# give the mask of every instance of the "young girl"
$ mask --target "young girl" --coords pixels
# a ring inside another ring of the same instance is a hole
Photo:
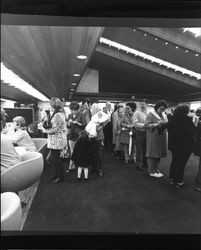
[[[88,180],[88,169],[92,162],[92,151],[91,144],[89,140],[88,133],[84,130],[83,130],[79,132],[79,136],[78,140],[75,145],[71,159],[72,159],[74,163],[78,168],[77,176],[78,180],[81,180],[82,170],[84,170],[84,180]]]

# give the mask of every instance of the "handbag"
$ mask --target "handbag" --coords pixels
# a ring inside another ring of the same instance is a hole
[[[47,120],[43,122],[43,128],[48,129],[49,129],[53,126],[52,125],[51,121],[54,115],[60,111],[57,110],[56,109],[50,118],[50,114],[48,113],[47,112],[48,118]]]
[[[66,147],[61,150],[60,154],[60,158],[66,160],[71,158],[71,152],[68,139],[67,138],[67,143]]]

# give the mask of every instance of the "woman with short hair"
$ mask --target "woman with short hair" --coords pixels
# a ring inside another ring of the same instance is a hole
[[[53,113],[50,118],[50,127],[42,128],[43,132],[48,134],[48,139],[47,146],[51,151],[50,160],[52,165],[55,170],[55,175],[52,182],[53,183],[63,182],[64,180],[64,171],[62,161],[60,157],[61,150],[66,147],[67,143],[66,131],[65,114],[65,113],[62,101],[58,98],[56,97],[52,97],[50,101],[50,104],[53,110]]]
[[[191,154],[194,150],[195,142],[196,127],[192,119],[189,115],[190,108],[188,104],[183,104],[176,107],[175,111],[173,116],[169,122],[168,126],[169,140],[169,148],[172,153],[172,160],[169,171],[170,184],[176,184],[177,187],[181,187],[184,185],[183,178],[185,167],[189,159]]]
[[[148,113],[148,114],[145,121],[146,135],[146,155],[147,159],[149,176],[153,177],[158,178],[162,177],[163,175],[159,170],[160,159],[167,156],[167,125],[168,121],[165,112],[168,106],[166,101],[162,100],[161,100],[154,106],[154,110]]]
[[[14,127],[16,131],[12,137],[12,142],[18,146],[25,148],[27,151],[31,151],[36,152],[37,150],[34,143],[28,133],[26,129],[26,121],[24,117],[20,116],[17,116],[13,119]]]
[[[8,169],[19,163],[20,163],[20,158],[16,151],[11,139],[10,136],[8,136],[4,130],[6,126],[6,120],[7,114],[6,114],[4,109],[1,108],[1,118],[0,122],[1,124],[0,128],[1,136],[1,148],[0,152],[1,162],[1,174]]]
[[[127,165],[129,162],[129,160],[134,161],[135,164],[135,138],[134,127],[133,114],[135,111],[137,106],[136,105],[134,102],[130,102],[126,104],[126,106],[125,111],[120,123],[121,129],[120,136],[119,140],[122,145],[123,153],[124,151],[125,164]],[[131,151],[129,155],[129,144],[132,139],[131,146]]]
[[[69,145],[71,153],[72,155],[76,143],[79,137],[79,132],[85,128],[86,124],[86,120],[80,110],[80,106],[78,102],[74,101],[70,103],[70,107],[71,114],[69,114],[67,121],[68,134],[67,136],[69,141]],[[66,171],[69,171],[75,169],[75,166],[72,160],[70,160],[69,169]]]

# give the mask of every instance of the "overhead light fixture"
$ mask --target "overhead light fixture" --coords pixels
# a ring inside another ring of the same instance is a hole
[[[190,51],[187,50],[184,52],[188,53]]]
[[[73,86],[78,85],[76,83],[72,83]]]
[[[200,55],[199,54],[195,54],[196,57]]]
[[[177,49],[178,49],[178,46],[174,47]]]
[[[134,32],[137,30],[133,29]]]
[[[78,56],[77,57],[77,58],[83,60],[87,58],[87,56],[85,55],[80,55]]]
[[[158,38],[155,38],[155,40],[158,40]]]
[[[186,33],[184,32],[188,31],[194,34],[195,36],[196,37],[201,36],[201,28],[181,28],[183,29],[183,33]]]
[[[1,101],[6,101],[13,102],[17,102],[15,101],[3,98],[1,98]]]
[[[147,36],[146,32],[144,35],[145,36]]]
[[[76,89],[71,89],[69,90],[74,91]]]
[[[153,63],[153,62],[159,64],[160,67],[161,65],[172,69],[176,71],[183,73],[181,74],[186,74],[190,76],[192,75],[194,77],[199,80],[200,78],[201,80],[201,74],[195,72],[179,66],[168,62],[163,60],[147,54],[143,52],[136,50],[126,46],[119,43],[117,43],[108,39],[101,37],[100,40],[100,42],[104,44],[109,46],[109,45],[114,48],[120,49],[126,53],[129,53],[133,55],[147,60]]]
[[[38,100],[45,101],[49,101],[49,99],[28,83],[26,82],[12,71],[9,69],[1,62],[1,79],[5,85],[6,84],[7,84],[16,88],[27,94],[32,96],[38,99]]]
[[[76,73],[74,74],[73,75],[73,76],[78,77],[81,75]]]
[[[165,42],[165,45],[168,45],[168,42]]]

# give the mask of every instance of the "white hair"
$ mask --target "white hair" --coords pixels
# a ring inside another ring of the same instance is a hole
[[[99,111],[101,111],[101,109],[97,103],[93,103],[95,104],[92,104],[91,108],[91,112],[92,116],[98,112]]]

